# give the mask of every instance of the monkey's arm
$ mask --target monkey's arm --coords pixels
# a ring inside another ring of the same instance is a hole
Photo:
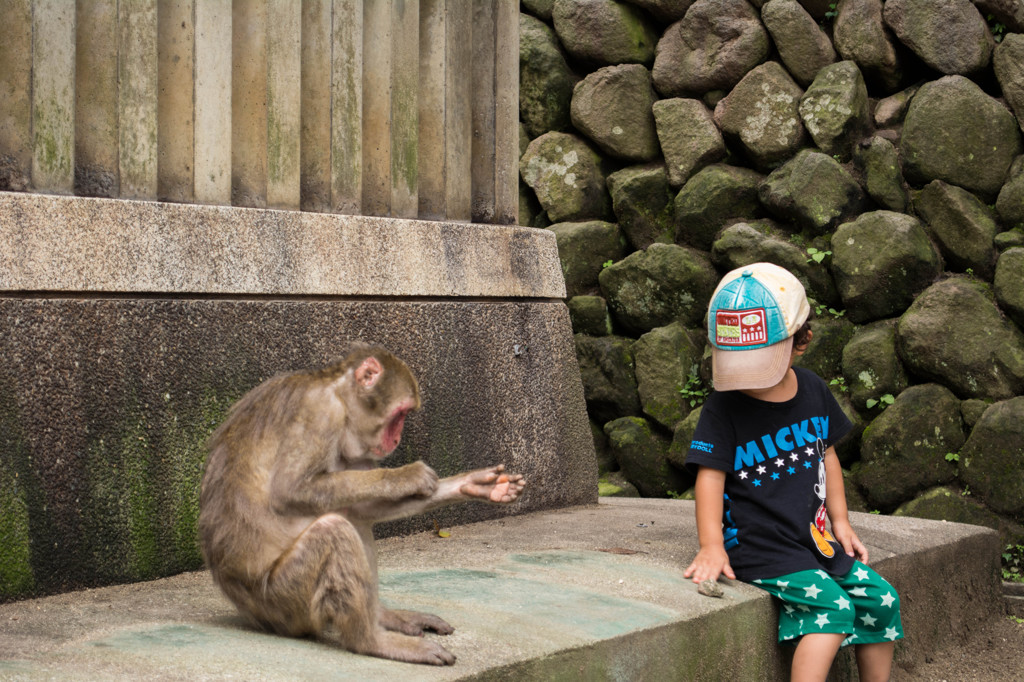
[[[431,495],[423,497],[410,496],[392,503],[382,500],[356,505],[350,508],[349,514],[373,523],[407,517],[453,503],[477,500],[497,504],[506,504],[516,501],[525,486],[525,480],[521,474],[504,474],[504,465],[498,465],[493,467],[467,472],[440,480],[436,489]]]
[[[393,506],[407,499],[426,499],[436,494],[439,484],[437,474],[423,462],[414,462],[398,468],[349,469],[340,471],[318,473],[311,476],[297,476],[285,471],[280,472],[274,477],[272,493],[275,507],[280,513],[302,515],[320,514],[369,505]]]

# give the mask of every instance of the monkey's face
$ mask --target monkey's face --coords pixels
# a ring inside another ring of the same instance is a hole
[[[373,448],[373,452],[377,457],[382,458],[388,455],[396,449],[400,442],[405,419],[408,413],[415,408],[414,400],[408,399],[401,402],[390,411],[388,419],[383,426],[377,443]]]

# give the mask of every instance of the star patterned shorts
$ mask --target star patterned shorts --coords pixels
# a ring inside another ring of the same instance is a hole
[[[822,570],[806,570],[768,579],[754,580],[753,584],[769,592],[781,602],[778,641],[795,643],[803,634],[820,633],[848,634],[842,645],[885,642],[903,638],[899,598],[894,588],[882,577],[859,560],[845,576],[834,576]]]

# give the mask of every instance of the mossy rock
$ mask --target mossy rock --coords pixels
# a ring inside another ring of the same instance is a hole
[[[673,243],[675,227],[673,220],[673,196],[666,169],[662,163],[628,167],[610,174],[606,181],[611,196],[613,209],[620,228],[635,249],[644,249],[653,243]]]
[[[680,322],[654,329],[642,336],[633,346],[638,392],[644,413],[665,427],[672,429],[690,413],[689,399],[681,394],[691,375],[699,377],[698,371],[704,348],[703,332],[687,330]]]
[[[602,424],[624,415],[638,415],[642,413],[634,373],[633,340],[618,336],[594,337],[578,334],[574,336],[578,364],[589,417]]]
[[[634,485],[643,497],[666,497],[669,491],[679,491],[687,488],[687,480],[679,471],[668,462],[667,453],[671,441],[665,436],[655,431],[647,420],[637,417],[624,417],[605,424],[604,430],[625,478]]]
[[[855,326],[844,318],[827,315],[811,320],[810,324],[813,335],[812,341],[804,354],[795,360],[794,365],[801,366],[814,372],[825,379],[831,379],[842,375],[841,360],[843,349],[854,335]]]
[[[893,404],[871,422],[864,433],[861,447],[862,465],[857,472],[857,481],[869,503],[883,511],[889,511],[927,488],[953,481],[956,476],[956,466],[946,459],[946,454],[959,451],[966,439],[960,415],[960,401],[946,388],[937,384],[923,384],[908,388],[898,396]]]
[[[612,324],[606,301],[599,296],[585,295],[571,297],[567,303],[573,332],[577,334],[584,334],[590,336],[607,336],[612,334]]]
[[[626,242],[617,224],[596,220],[583,222],[567,222],[552,224],[548,229],[555,233],[556,242],[566,286],[567,296],[572,297],[593,292],[597,289],[599,275],[605,262],[620,260],[626,253]]]
[[[907,373],[897,354],[896,319],[877,321],[857,329],[849,343],[842,349],[842,368],[851,401],[860,411],[866,411],[867,400],[878,400],[884,395],[899,395],[909,384]]]
[[[686,244],[705,251],[710,250],[718,231],[729,222],[738,220],[751,221],[764,215],[764,210],[758,198],[758,188],[764,178],[761,174],[749,169],[721,164],[713,164],[696,173],[683,186],[674,199],[676,230],[675,239],[677,243]]]
[[[1024,397],[1017,397],[994,404],[985,411],[972,431],[960,454],[961,471],[959,476],[985,503],[989,508],[998,513],[1010,515],[1020,522],[1024,522]]]

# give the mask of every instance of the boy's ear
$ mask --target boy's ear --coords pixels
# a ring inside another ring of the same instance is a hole
[[[806,339],[804,343],[798,346],[795,342],[793,348],[794,356],[799,356],[804,354],[808,347],[813,337],[813,332],[811,329],[807,329],[806,334]]]

